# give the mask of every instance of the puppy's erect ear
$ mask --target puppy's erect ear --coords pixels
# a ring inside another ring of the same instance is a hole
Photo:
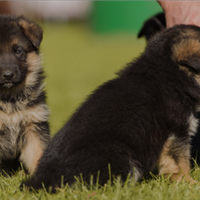
[[[43,37],[43,31],[40,27],[40,26],[35,23],[31,21],[29,21],[22,17],[21,16],[18,20],[18,25],[21,27],[25,34],[36,48],[39,48],[41,42]]]

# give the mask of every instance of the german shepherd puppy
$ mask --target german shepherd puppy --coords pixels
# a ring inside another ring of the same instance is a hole
[[[195,26],[190,26],[180,25],[162,32],[151,40],[149,42],[144,53],[135,61],[130,63],[125,69],[120,72],[116,78],[105,83],[95,90],[73,115],[70,119],[52,140],[43,155],[33,177],[23,183],[28,187],[32,187],[36,189],[42,188],[42,183],[48,188],[51,186],[55,192],[56,187],[60,187],[61,181],[61,176],[63,176],[64,184],[72,185],[75,181],[74,175],[78,177],[81,173],[84,180],[89,183],[92,175],[94,182],[99,179],[99,184],[103,185],[109,180],[108,164],[110,164],[112,175],[121,177],[122,181],[126,180],[128,174],[132,174],[136,182],[144,175],[157,166],[160,174],[167,176],[171,175],[170,179],[179,181],[184,179],[192,183],[195,183],[189,175],[190,169],[190,145],[191,137],[195,135],[198,124],[197,113],[200,101],[200,28]]]
[[[15,170],[19,167],[19,163],[22,162],[29,173],[33,173],[44,150],[45,149],[50,138],[48,120],[49,113],[46,103],[46,96],[44,90],[44,86],[43,82],[44,78],[39,52],[39,48],[43,35],[42,29],[35,23],[27,20],[23,17],[5,16],[0,16],[0,164],[0,171],[5,172],[9,174],[13,169]]]
[[[138,38],[143,37],[145,37],[147,41],[147,42],[158,33],[166,29],[166,24],[165,15],[164,13],[160,13],[146,20],[143,26],[138,35]],[[200,163],[200,126],[198,126],[198,129],[196,135],[192,137],[191,144],[192,144],[191,155],[191,163],[194,164],[194,159],[199,165]],[[200,112],[198,112],[198,120],[200,117]]]

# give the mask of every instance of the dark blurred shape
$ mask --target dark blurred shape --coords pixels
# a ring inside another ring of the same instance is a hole
[[[10,3],[7,1],[0,1],[0,13],[1,15],[6,14],[11,14],[11,12]]]
[[[138,38],[145,36],[146,40],[148,40],[154,35],[158,32],[164,30],[166,27],[166,22],[164,13],[160,13],[156,15],[145,21],[144,25],[143,26],[138,35]]]

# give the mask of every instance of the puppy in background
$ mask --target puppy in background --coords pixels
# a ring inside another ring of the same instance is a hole
[[[138,34],[138,38],[145,36],[143,37],[145,37],[147,41],[153,36],[157,33],[166,29],[166,23],[165,14],[163,13],[159,13],[145,21],[139,33]]]
[[[162,32],[158,35],[150,40],[144,53],[135,61],[130,63],[125,69],[120,72],[116,78],[105,83],[95,90],[73,115],[70,119],[52,140],[43,155],[33,177],[23,183],[27,187],[32,187],[35,189],[43,188],[43,183],[46,188],[52,187],[54,192],[61,184],[61,177],[63,177],[63,183],[71,185],[75,182],[75,176],[79,177],[82,173],[83,180],[90,184],[91,175],[95,184],[97,179],[101,185],[105,184],[109,179],[108,163],[111,167],[111,172],[115,177],[120,176],[122,181],[126,180],[128,174],[132,175],[136,182],[158,165],[159,173],[174,180],[180,181],[182,179],[194,183],[193,179],[189,176],[190,168],[190,147],[191,137],[195,135],[198,126],[197,111],[199,110],[200,94],[200,27],[180,25]]]
[[[160,13],[146,20],[143,25],[141,29],[138,34],[138,38],[143,37],[145,37],[147,41],[157,33],[166,29],[166,22],[165,15],[164,13]]]
[[[18,168],[21,161],[27,171],[32,174],[37,166],[38,162],[44,151],[50,138],[48,120],[49,115],[48,108],[46,104],[46,95],[44,91],[44,86],[43,82],[44,78],[43,70],[39,53],[39,48],[43,35],[43,31],[38,25],[31,21],[26,20],[24,17],[4,16],[0,16],[0,171],[8,174]]]
[[[164,13],[160,13],[146,20],[138,35],[138,38],[143,37],[145,37],[147,41],[153,37],[158,33],[166,29],[166,24],[165,15]],[[191,155],[191,162],[193,163],[194,159],[199,165],[200,163],[200,126],[198,126],[198,129],[196,135],[192,137],[192,141],[191,142],[192,146]],[[200,112],[198,112],[198,120],[200,117]]]

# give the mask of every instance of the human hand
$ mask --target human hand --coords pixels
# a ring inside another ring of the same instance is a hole
[[[200,17],[199,13],[200,7],[200,1],[158,1],[165,13],[167,28],[173,27],[174,25],[181,24],[187,24],[200,26]]]

